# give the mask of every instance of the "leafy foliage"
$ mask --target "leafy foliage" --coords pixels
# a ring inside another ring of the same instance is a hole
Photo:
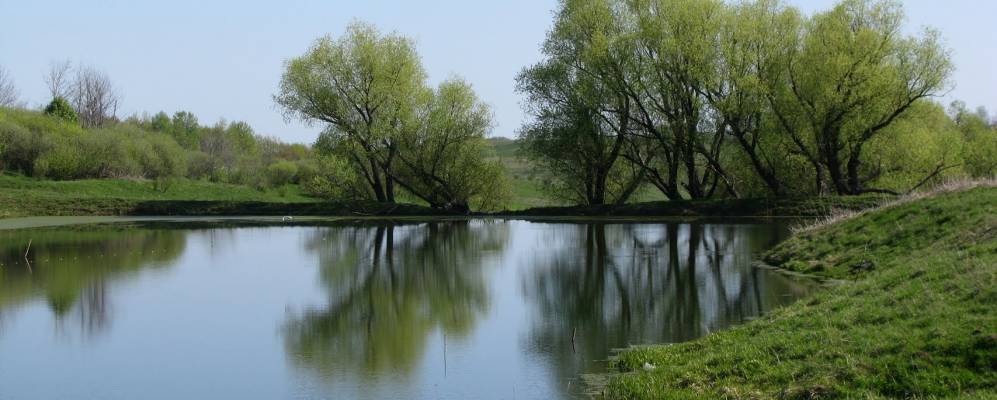
[[[931,197],[877,211],[792,238],[767,255],[766,259],[784,268],[853,281],[835,286],[757,321],[685,344],[641,347],[624,352],[614,363],[615,369],[635,373],[613,376],[606,389],[607,398],[641,399],[734,398],[923,398],[942,397],[993,398],[997,344],[993,333],[997,323],[993,310],[997,300],[995,278],[997,243],[995,239],[997,188],[986,187]],[[656,367],[645,372],[645,362]]]
[[[471,203],[496,204],[505,197],[495,189],[503,187],[500,164],[484,162],[485,138],[492,125],[490,111],[474,94],[469,85],[458,79],[447,80],[436,91],[427,86],[425,72],[411,40],[394,33],[384,35],[371,25],[354,22],[340,38],[325,37],[320,39],[303,55],[288,62],[279,93],[273,97],[288,115],[312,123],[328,124],[314,147],[326,158],[323,163],[342,170],[327,171],[308,184],[311,189],[326,196],[335,194],[387,202],[396,202],[396,187],[435,208],[469,211]]]
[[[45,114],[56,117],[73,124],[78,123],[79,118],[76,112],[66,99],[60,97],[56,97],[45,107],[44,112]]]
[[[553,171],[561,190],[578,203],[599,204],[614,198],[625,200],[635,186],[651,185],[669,199],[727,197],[821,195],[826,194],[899,193],[966,173],[978,176],[990,169],[980,156],[963,145],[982,136],[975,134],[958,135],[950,119],[929,99],[947,89],[953,66],[938,33],[929,29],[918,35],[905,35],[903,27],[904,14],[900,3],[889,0],[843,0],[829,10],[809,16],[776,0],[726,2],[719,0],[563,0],[543,46],[544,60],[520,73],[518,89],[527,96],[527,110],[534,118],[519,134],[530,158]],[[981,147],[989,149],[990,137],[985,138]],[[971,158],[972,168],[962,168]]]

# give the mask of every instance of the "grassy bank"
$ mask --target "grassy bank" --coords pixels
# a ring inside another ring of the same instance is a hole
[[[372,202],[324,202],[305,196],[297,186],[290,185],[279,188],[262,191],[244,186],[180,179],[165,183],[161,182],[111,179],[67,181],[49,181],[9,175],[0,175],[0,218],[32,216],[177,215],[193,216],[244,215],[350,215],[440,215],[438,211],[414,205],[391,205]]]
[[[586,216],[597,217],[601,216],[624,217],[667,216],[789,216],[809,217],[824,216],[834,211],[849,210],[857,211],[870,208],[887,201],[887,197],[876,195],[867,196],[783,199],[732,199],[665,201],[648,202],[619,205],[556,207],[539,207],[516,211],[506,211],[503,215],[526,217],[569,216]]]
[[[360,215],[448,215],[448,213],[412,204],[392,205],[369,202],[328,202],[309,197],[295,184],[262,191],[246,186],[185,179],[174,179],[167,181],[108,179],[61,181],[42,180],[16,175],[0,175],[0,218],[32,216],[175,215],[308,215],[323,216]],[[525,210],[486,214],[492,216],[506,216],[516,218],[577,217],[766,216],[825,216],[833,210],[856,210],[868,208],[884,201],[880,196],[865,196],[850,198],[791,199],[776,200],[756,199],[634,203],[622,206],[529,208]],[[515,197],[515,203],[520,206],[528,205],[538,193],[524,197]]]
[[[997,188],[992,186],[942,194],[888,207],[804,232],[767,253],[765,260],[778,267],[851,282],[836,285],[812,297],[746,325],[683,344],[642,347],[623,352],[613,365],[621,374],[612,376],[604,390],[607,398],[645,398],[668,399],[705,398],[783,398],[787,399],[874,398],[997,397],[997,258]]]

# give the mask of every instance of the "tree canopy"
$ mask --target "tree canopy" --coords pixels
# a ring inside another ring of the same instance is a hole
[[[285,110],[287,117],[327,125],[316,146],[324,156],[335,159],[325,162],[328,167],[348,167],[350,171],[334,171],[320,184],[339,188],[338,193],[395,203],[397,187],[434,207],[467,211],[473,203],[495,206],[502,195],[500,165],[483,161],[484,141],[492,126],[492,116],[487,106],[479,100],[466,82],[456,78],[444,82],[435,90],[428,86],[426,73],[412,41],[395,33],[383,34],[371,25],[354,22],[340,38],[321,37],[305,54],[288,62],[275,101]]]
[[[890,131],[898,121],[913,118],[913,110],[925,110],[931,98],[947,91],[953,66],[938,33],[929,29],[915,36],[903,33],[904,10],[893,0],[844,0],[829,10],[809,16],[777,0],[727,2],[720,0],[562,0],[543,48],[544,60],[520,73],[518,89],[527,96],[526,110],[534,117],[519,133],[530,157],[548,166],[579,201],[595,204],[630,193],[603,182],[615,174],[656,188],[669,199],[765,194],[775,196],[830,193],[843,195],[905,191],[891,175],[922,173],[935,179],[939,170],[909,163],[887,167],[883,147],[904,142],[914,134]],[[959,161],[932,153],[940,168],[950,168]],[[879,139],[889,133],[891,144]]]

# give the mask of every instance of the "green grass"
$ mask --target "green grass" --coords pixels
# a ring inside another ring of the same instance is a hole
[[[537,207],[506,212],[507,215],[529,217],[575,216],[596,217],[606,216],[623,217],[692,216],[737,216],[756,217],[773,216],[816,217],[825,216],[835,211],[856,211],[871,208],[888,201],[891,197],[876,195],[862,196],[768,199],[764,198],[742,199],[684,200],[676,201],[653,201],[621,205],[548,207]]]
[[[0,175],[0,189],[4,192],[27,192],[39,196],[70,196],[84,198],[106,198],[156,200],[211,200],[244,201],[301,202],[315,201],[315,199],[305,196],[297,186],[290,186],[262,191],[246,186],[215,183],[184,179],[177,179],[160,190],[156,188],[156,183],[148,180],[102,179],[64,181],[42,180],[16,175]]]
[[[989,187],[939,195],[889,207],[803,233],[770,251],[764,260],[784,269],[849,281],[831,287],[809,298],[748,324],[688,343],[634,348],[623,352],[612,364],[620,374],[611,376],[604,389],[605,397],[614,399],[765,398],[800,399],[856,398],[997,398],[997,237],[997,188]],[[645,371],[645,363],[655,366]]]
[[[118,215],[155,216],[248,216],[292,215],[304,216],[444,216],[450,213],[414,204],[390,204],[367,201],[322,201],[303,195],[298,187],[292,186],[263,191],[243,186],[218,184],[188,180],[177,180],[162,191],[156,189],[154,182],[122,180],[101,180],[57,181],[39,180],[18,176],[0,175],[0,218],[36,216],[109,216]]]
[[[303,195],[298,187],[292,186],[266,191],[261,191],[244,186],[230,185],[180,179],[166,185],[165,190],[159,190],[153,181],[118,180],[104,179],[98,180],[56,181],[42,180],[13,175],[0,175],[0,218],[40,215],[114,215],[127,213],[126,209],[140,203],[171,201],[203,201],[296,203],[316,201]]]
[[[504,168],[511,183],[511,199],[506,209],[513,210],[523,210],[531,208],[563,205],[563,203],[551,198],[550,194],[545,189],[546,174],[538,166],[523,158],[519,154],[519,144],[514,140],[502,137],[488,139],[493,149],[488,159],[500,161]]]

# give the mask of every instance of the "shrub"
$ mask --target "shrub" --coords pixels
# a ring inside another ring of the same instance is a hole
[[[266,171],[267,183],[272,187],[277,187],[289,184],[294,182],[298,174],[298,166],[295,162],[287,161],[279,161],[267,167]]]
[[[206,153],[198,151],[189,152],[187,159],[187,176],[193,179],[211,179],[216,166],[212,157]]]
[[[66,99],[57,96],[52,100],[44,110],[45,114],[62,120],[68,123],[77,124],[79,120],[78,114],[76,112]]]
[[[340,157],[330,156],[323,156],[316,161],[319,173],[310,179],[301,181],[302,189],[311,196],[324,199],[347,199],[351,200],[368,199],[372,196],[364,180],[348,162]]]
[[[133,153],[140,166],[144,177],[153,179],[167,177],[177,177],[186,175],[188,165],[186,153],[182,147],[170,138],[156,134],[143,133],[143,140],[136,142],[136,146],[141,146],[142,150],[138,149]]]
[[[46,135],[34,135],[24,127],[9,121],[0,121],[0,157],[0,168],[14,170],[26,174],[32,174],[35,162],[39,156],[50,149],[52,145]]]

